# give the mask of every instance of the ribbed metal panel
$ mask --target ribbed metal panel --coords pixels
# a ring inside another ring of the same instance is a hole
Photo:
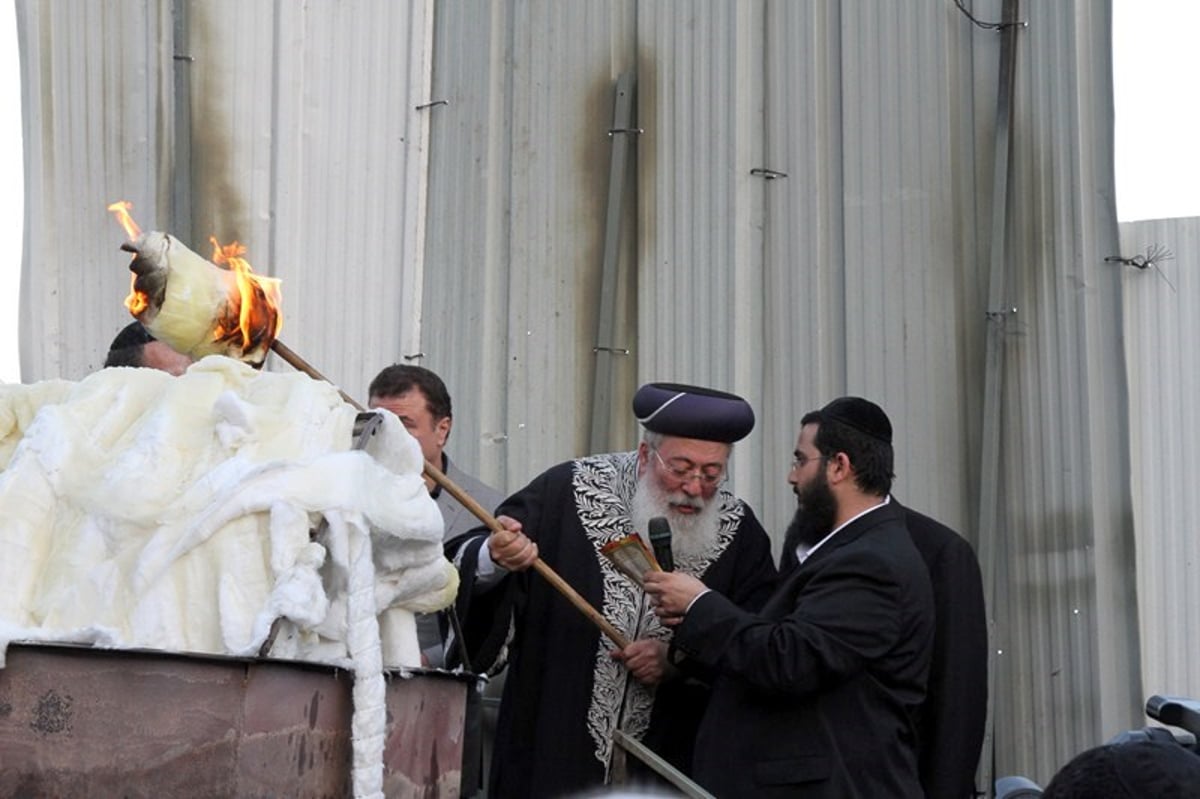
[[[457,410],[452,452],[466,463],[479,463],[483,478],[514,489],[552,463],[584,453],[586,448],[607,194],[615,77],[632,67],[631,4],[592,1],[579,3],[514,2],[490,4],[484,14],[477,3],[439,3],[434,93],[449,104],[436,110],[431,146],[429,230],[425,302],[431,326],[423,340],[424,364],[443,375],[454,393]],[[621,449],[634,441],[627,403],[634,384],[633,357],[629,357],[617,395],[626,398],[611,412]],[[628,277],[621,292],[619,330],[632,331]],[[622,269],[632,271],[631,257],[624,255]],[[625,236],[633,233],[631,213]]]
[[[437,372],[446,383],[454,402],[454,425],[448,447],[451,456],[497,487],[505,486],[504,469],[507,452],[507,307],[510,180],[508,166],[512,132],[508,106],[509,88],[505,64],[511,41],[505,4],[440,3],[436,11],[432,99],[444,103],[431,109],[431,125],[428,234],[425,262],[431,277],[424,282],[429,318],[420,363]]]
[[[114,199],[129,199],[143,229],[167,229],[204,256],[212,253],[208,237],[244,243],[255,271],[283,278],[284,340],[328,377],[365,402],[366,384],[379,368],[419,349],[428,111],[416,108],[429,99],[431,3],[354,2],[305,4],[174,2],[103,4],[21,4],[27,30],[25,72],[36,129],[27,128],[33,174],[28,187],[31,227],[26,249],[26,300],[40,312],[26,317],[24,347],[25,378],[78,377],[99,366],[112,334],[129,319],[120,304],[128,286],[127,257],[115,249],[124,237],[103,208]],[[95,264],[95,269],[78,275],[75,263]]]
[[[273,51],[277,62],[272,81],[276,133],[272,209],[272,262],[289,301],[290,322],[282,337],[349,393],[365,403],[369,381],[384,365],[409,359],[421,350],[421,308],[429,127],[432,44],[432,0],[403,3],[365,1],[345,3],[278,4]]]
[[[0,337],[0,382],[20,382],[18,331],[20,316],[20,261],[24,232],[24,194],[14,188],[23,185],[24,153],[20,143],[22,139],[22,108],[20,76],[20,49],[17,42],[16,19],[11,10],[0,19],[0,72],[9,78],[0,83],[0,104],[10,112],[0,118],[0,139],[11,144],[0,151],[0,172],[8,178],[8,191],[0,194],[0,239],[8,244],[6,256],[0,256],[0,319],[4,320],[5,331]]]
[[[842,203],[827,200],[842,197],[842,44],[840,10],[836,4],[772,2],[767,5],[765,52],[765,138],[763,159],[747,166],[773,171],[754,176],[764,195],[763,337],[761,401],[756,406],[761,422],[761,480],[749,481],[748,488],[762,487],[755,504],[769,530],[780,531],[796,505],[785,475],[794,450],[802,413],[822,405],[845,385],[844,219]]]
[[[1124,465],[1127,461],[1126,395],[1117,275],[1102,259],[1117,242],[1112,173],[1112,124],[1108,9],[1101,4],[1035,4],[1021,11],[1031,24],[1019,43],[1009,247],[1011,301],[1001,310],[1008,333],[1003,424],[1002,541],[997,542],[995,613],[995,717],[998,773],[1024,773],[1045,780],[1073,754],[1139,722],[1141,698],[1135,653],[1138,645],[1130,501]]]
[[[663,380],[704,385],[741,394],[761,411],[765,344],[762,308],[764,293],[764,180],[750,173],[764,165],[765,15],[765,3],[728,3],[716,1],[691,3],[644,3],[639,6],[638,34],[641,59],[639,122],[647,131],[640,142],[638,276],[639,381]],[[782,484],[782,458],[764,474],[759,454],[763,434],[761,425],[737,448],[732,470],[732,486],[754,501],[765,481]]]
[[[26,235],[22,273],[21,364],[25,383],[51,377],[78,379],[102,365],[109,340],[130,319],[121,302],[129,290],[128,256],[117,249],[125,237],[105,209],[113,200],[128,199],[139,203],[138,214],[155,217],[158,174],[155,156],[165,145],[171,108],[163,103],[171,75],[170,21],[159,2],[86,3],[18,2],[18,34],[22,52],[21,69],[26,102],[23,132],[26,151]]]
[[[743,334],[751,337],[741,345],[761,350],[761,332],[736,326],[740,312],[761,300],[761,230],[752,223],[761,216],[762,182],[749,173],[762,159],[763,21],[761,3],[730,4],[716,1],[684,4],[644,3],[638,25],[644,51],[654,54],[652,80],[644,81],[640,105],[644,127],[643,151],[654,159],[653,171],[642,170],[646,201],[651,228],[642,230],[640,258],[640,328],[646,340],[639,369],[645,376],[737,389],[735,369],[728,357]]]
[[[843,275],[842,279],[844,339],[837,350],[843,357],[843,382],[825,386],[826,395],[859,394],[877,399],[890,414],[896,433],[898,494],[968,533],[969,482],[945,482],[941,474],[971,474],[971,450],[967,445],[969,396],[978,391],[978,367],[969,366],[981,347],[982,316],[977,308],[980,272],[966,267],[974,257],[972,237],[951,235],[956,228],[971,226],[975,207],[956,193],[955,172],[969,165],[970,118],[953,112],[958,96],[941,77],[954,71],[962,20],[937,4],[847,3],[841,10]]]
[[[1195,575],[1200,563],[1200,538],[1196,535],[1194,519],[1200,518],[1200,495],[1195,488],[1195,475],[1200,472],[1200,424],[1192,404],[1200,378],[1194,343],[1200,339],[1200,320],[1194,311],[1200,298],[1200,218],[1122,223],[1120,255],[1131,258],[1159,248],[1169,250],[1174,258],[1144,268],[1110,263],[1107,268],[1119,272],[1124,299],[1125,348],[1129,373],[1130,470],[1136,533],[1138,607],[1141,623],[1141,656],[1143,693],[1200,696],[1200,668],[1189,640],[1200,625],[1200,592]]]

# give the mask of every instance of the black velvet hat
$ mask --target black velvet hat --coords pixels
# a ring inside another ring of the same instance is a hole
[[[885,412],[875,403],[860,397],[847,396],[833,400],[820,410],[819,414],[823,420],[840,422],[866,435],[888,444],[892,444],[892,426]]]
[[[633,397],[632,407],[637,421],[648,430],[665,435],[727,443],[738,441],[750,433],[755,421],[753,410],[747,401],[736,395],[707,388],[671,383],[650,383],[641,387]]]

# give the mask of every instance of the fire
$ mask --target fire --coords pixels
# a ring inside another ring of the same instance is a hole
[[[218,321],[214,331],[214,340],[220,341],[240,331],[243,349],[249,351],[266,335],[268,344],[277,337],[282,327],[282,316],[279,312],[280,302],[280,280],[254,274],[248,262],[242,257],[247,249],[237,241],[222,246],[215,237],[209,237],[214,249],[212,261],[234,273],[239,296],[236,303],[230,303],[230,314]],[[236,325],[232,317],[234,308],[237,313]]]
[[[128,238],[131,242],[137,239],[141,234],[140,228],[129,213],[133,206],[130,201],[119,201],[111,204],[107,207],[108,211],[112,212],[125,231]],[[131,285],[129,295],[125,298],[124,303],[133,316],[137,317],[148,307],[149,299],[144,292],[137,289],[136,285],[137,275],[131,274],[130,281]]]
[[[120,201],[112,203],[108,206],[107,210],[113,213],[125,231],[130,241],[136,240],[141,234],[140,228],[132,218],[129,212],[133,207],[132,203],[125,201]]]
[[[180,352],[198,358],[211,354],[222,354],[260,366],[282,327],[279,279],[256,275],[244,257],[247,248],[237,242],[222,246],[215,237],[209,237],[214,249],[211,260],[202,258],[171,235],[158,231],[142,232],[129,213],[133,205],[123,200],[108,206],[131,240],[121,248],[133,253],[131,291],[124,304],[149,332]]]

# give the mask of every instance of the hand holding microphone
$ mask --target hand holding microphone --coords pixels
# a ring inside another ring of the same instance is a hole
[[[692,600],[709,589],[701,581],[687,574],[674,572],[670,526],[664,517],[655,517],[649,521],[647,531],[655,557],[663,572],[650,571],[644,576],[645,590],[651,598],[655,613],[666,626],[679,625]]]
[[[669,523],[665,517],[658,516],[649,520],[647,530],[655,558],[664,572],[670,572],[674,571],[673,557],[671,547],[671,532]]]

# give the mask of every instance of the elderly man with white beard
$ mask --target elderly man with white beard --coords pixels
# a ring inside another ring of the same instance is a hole
[[[468,595],[466,639],[511,630],[508,676],[498,722],[489,793],[493,797],[558,797],[604,784],[611,766],[613,733],[617,728],[642,741],[681,770],[690,771],[693,738],[707,700],[707,687],[695,675],[680,671],[666,662],[670,633],[655,617],[638,585],[614,569],[600,551],[607,544],[637,532],[646,540],[648,520],[661,515],[670,522],[675,570],[697,577],[748,610],[756,610],[771,592],[776,576],[768,538],[750,507],[724,488],[733,443],[752,431],[753,411],[742,397],[710,389],[673,384],[647,384],[634,395],[633,412],[646,431],[636,451],[583,457],[551,468],[500,505],[496,516],[506,530],[490,534],[489,547],[478,547],[478,572],[498,568],[511,572],[496,590],[471,596],[470,587],[460,590],[460,608]],[[632,642],[618,651],[583,615],[529,567],[539,555]]]

